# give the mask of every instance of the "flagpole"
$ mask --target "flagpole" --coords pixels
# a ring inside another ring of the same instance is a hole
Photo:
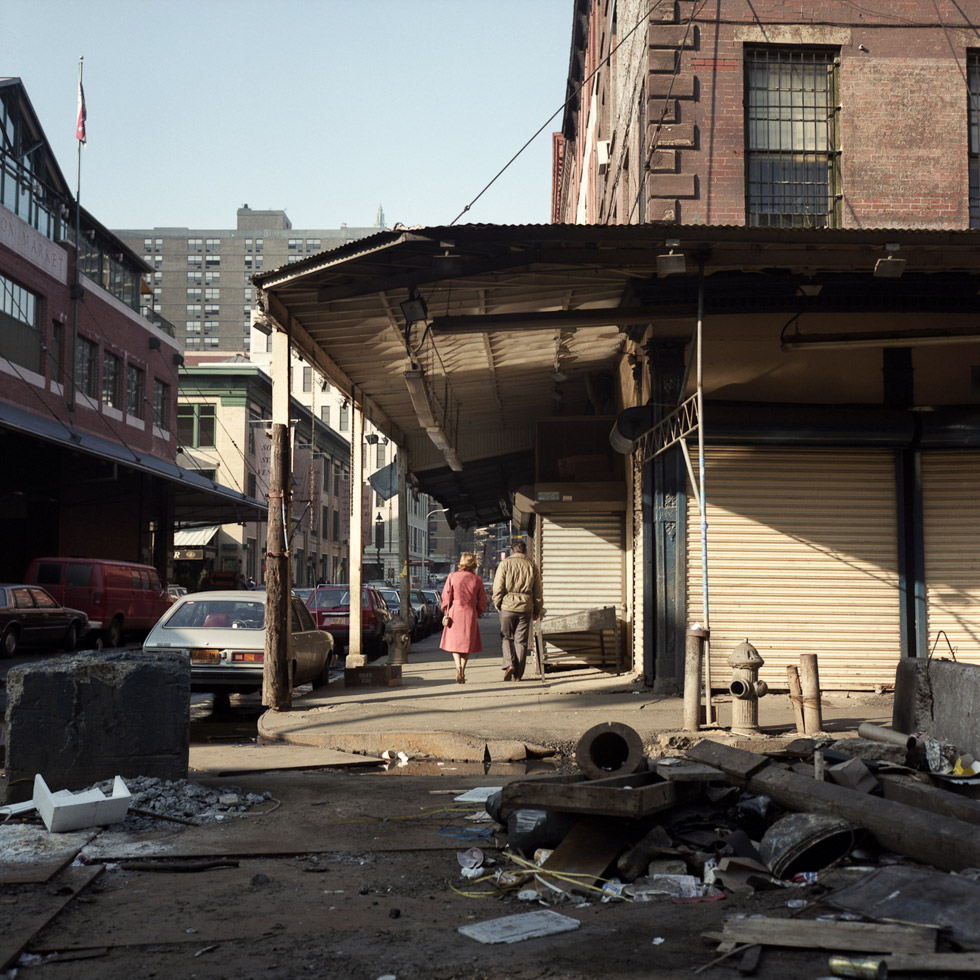
[[[81,228],[80,215],[81,211],[80,198],[80,175],[82,155],[82,147],[85,142],[85,119],[86,113],[82,83],[84,57],[80,55],[78,69],[78,111],[76,123],[77,156],[76,177],[75,222],[75,248],[73,278],[71,289],[72,307],[72,339],[70,351],[69,389],[66,403],[69,413],[74,413],[76,382],[76,361],[78,310],[81,292],[80,285]]]

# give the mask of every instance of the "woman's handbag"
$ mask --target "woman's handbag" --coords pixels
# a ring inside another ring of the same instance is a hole
[[[454,596],[453,597],[452,582],[452,578],[451,575],[449,579],[450,593],[450,599],[447,607],[442,616],[442,623],[445,628],[451,628],[452,624],[451,609]]]

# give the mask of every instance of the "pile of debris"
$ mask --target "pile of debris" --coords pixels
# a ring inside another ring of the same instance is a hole
[[[788,889],[785,914],[728,917],[704,938],[720,942],[720,958],[742,954],[742,972],[751,973],[765,946],[821,949],[842,955],[840,970],[849,969],[845,960],[871,955],[877,972],[839,975],[884,976],[889,972],[980,972],[980,801],[935,784],[927,756],[949,759],[910,737],[887,729],[865,732],[873,737],[835,741],[802,737],[773,755],[746,751],[706,739],[686,751],[685,758],[646,760],[636,731],[613,722],[587,731],[576,748],[579,773],[529,777],[510,783],[487,801],[487,811],[504,829],[516,868],[494,872],[496,885],[548,906],[592,900],[706,902],[765,889]],[[552,909],[548,921],[512,915],[489,923],[487,935],[532,936],[573,927]],[[478,935],[467,933],[486,942],[515,941]]]

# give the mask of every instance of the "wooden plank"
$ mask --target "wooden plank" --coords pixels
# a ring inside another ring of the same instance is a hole
[[[671,783],[665,781],[655,773],[650,772],[598,780],[583,779],[579,781],[527,779],[510,783],[502,789],[502,805],[506,807],[526,807],[600,816],[636,818],[648,816],[695,797],[700,793],[700,783]]]
[[[7,914],[4,926],[0,933],[0,971],[4,970],[20,956],[35,935],[58,915],[72,899],[105,869],[101,864],[67,868],[59,878],[59,885],[69,890],[64,894],[59,890],[43,896],[43,908],[39,911],[18,916],[16,909]]]
[[[604,875],[624,846],[624,828],[617,827],[605,819],[601,820],[585,817],[576,822],[572,829],[541,865],[542,877],[552,887],[574,897],[586,896],[595,897],[595,893],[591,890]],[[553,877],[556,873],[574,878],[574,882]],[[539,891],[546,895],[549,887],[540,886]]]
[[[933,953],[935,949],[937,927],[820,920],[781,919],[765,917],[734,916],[726,919],[722,931],[703,934],[707,939],[766,945],[829,950],[914,954]]]
[[[903,972],[916,974],[930,972],[955,973],[967,973],[975,976],[980,975],[980,953],[931,953],[929,954],[895,954],[884,957],[889,973],[899,973]]]
[[[770,760],[765,756],[737,749],[706,739],[686,750],[685,755],[688,759],[705,764],[723,772],[727,775],[740,779],[746,779],[751,775],[769,764]]]
[[[605,630],[616,630],[616,608],[611,606],[586,610],[561,616],[544,617],[537,626],[543,635],[560,633],[595,632]]]
[[[980,825],[980,801],[904,776],[883,774],[877,774],[884,798],[919,808],[931,812],[941,814],[976,825]]]
[[[6,857],[0,868],[0,885],[37,883],[46,882],[72,862],[80,851],[101,833],[101,828],[90,828],[78,831],[56,834],[49,833],[43,825],[25,824],[11,824],[0,827],[0,846],[12,844],[17,845],[17,851],[25,855],[14,858]],[[31,850],[27,851],[26,845],[31,845]]]

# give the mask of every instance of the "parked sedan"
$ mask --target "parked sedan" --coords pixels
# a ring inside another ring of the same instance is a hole
[[[409,592],[411,605],[417,616],[417,640],[428,636],[434,631],[435,626],[431,611],[427,601],[420,589],[413,589]]]
[[[190,594],[179,598],[151,630],[143,645],[144,652],[184,653],[190,660],[192,690],[242,694],[262,687],[266,630],[265,626],[266,596],[250,590],[223,590]],[[333,637],[317,628],[309,611],[298,596],[291,596],[292,661],[289,668],[293,685],[311,682],[317,687],[328,683],[329,668],[334,659]]]
[[[317,626],[332,635],[338,651],[349,645],[350,623],[350,585],[318,585],[307,601],[307,606],[312,613]],[[365,585],[362,589],[362,636],[365,653],[370,656],[380,655],[384,648],[384,632],[391,615],[378,589]]]
[[[69,651],[76,649],[79,637],[88,629],[88,617],[84,611],[61,606],[44,588],[23,584],[2,584],[0,588],[0,656],[11,658],[21,646],[59,648]]]

